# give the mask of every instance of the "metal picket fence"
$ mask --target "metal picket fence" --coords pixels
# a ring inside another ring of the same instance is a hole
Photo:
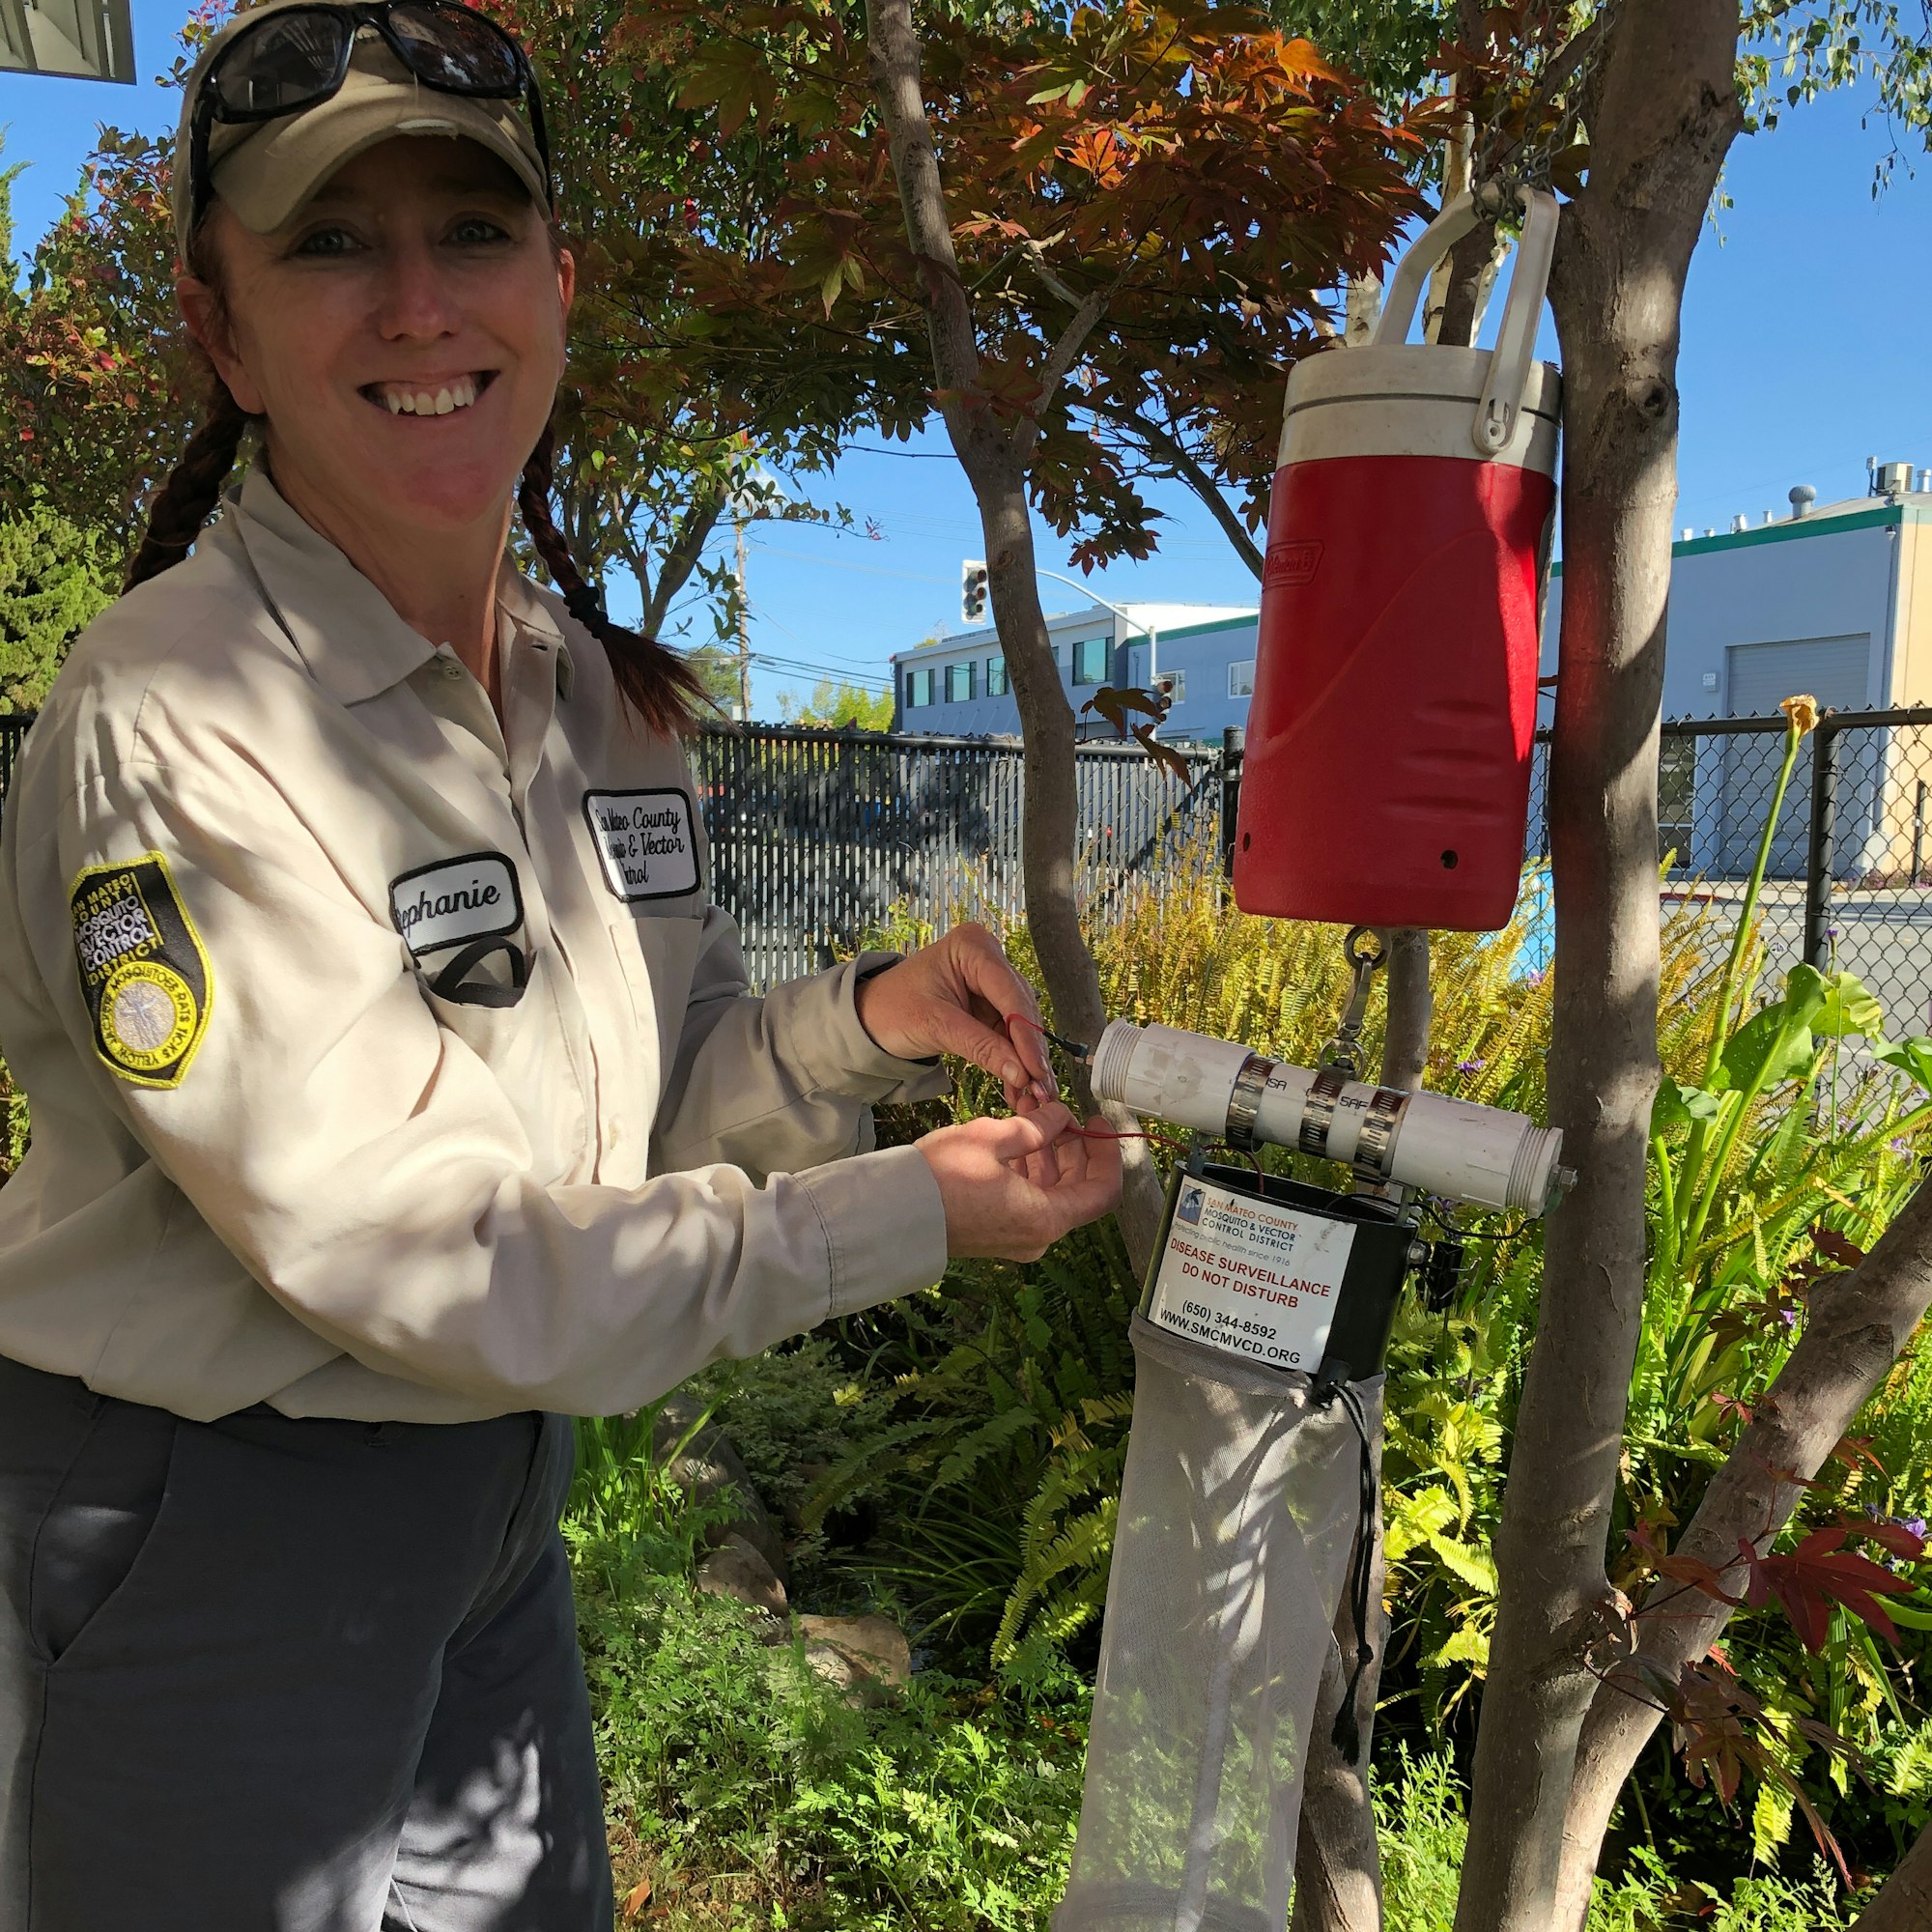
[[[1020,838],[1027,763],[1020,742],[754,725],[708,727],[695,737],[690,752],[712,852],[712,893],[739,920],[757,984],[812,972],[898,912],[938,923],[964,908],[1020,914],[1024,903]],[[1762,907],[1772,974],[1799,961],[1856,972],[1884,1003],[1892,1033],[1932,1032],[1932,708],[1826,714],[1802,747],[1774,837]],[[1721,937],[1727,910],[1741,904],[1782,759],[1783,718],[1675,721],[1662,726],[1660,813],[1665,901],[1705,907]],[[1184,783],[1131,744],[1085,743],[1077,753],[1080,880],[1088,893],[1104,896],[1157,874],[1192,841],[1218,839],[1225,856],[1236,813],[1244,734],[1232,730],[1220,749],[1183,749]],[[1525,860],[1548,859],[1547,733],[1537,743]],[[0,800],[32,717],[0,715]],[[1526,964],[1547,963],[1550,939],[1547,891],[1533,906]]]
[[[895,912],[939,924],[962,908],[1018,915],[1024,907],[1021,842],[1026,760],[1019,740],[931,737],[753,724],[705,728],[690,744],[700,810],[711,845],[711,892],[739,920],[754,984],[809,974],[853,949]],[[1133,745],[1088,743],[1076,753],[1080,880],[1088,894],[1116,894],[1131,879],[1152,876],[1189,841],[1218,837],[1223,761],[1209,750],[1182,752],[1189,775],[1184,782]],[[4,798],[31,716],[0,716],[0,798]]]
[[[962,907],[1017,915],[1025,906],[1020,844],[1027,761],[1018,740],[931,737],[756,724],[702,731],[691,752],[712,855],[712,894],[738,918],[755,983],[815,971],[896,910],[938,923]],[[1133,745],[1087,743],[1076,752],[1079,873],[1088,893],[1116,894],[1129,879],[1152,875],[1188,841],[1218,838],[1223,763],[1212,751],[1184,752],[1189,776],[1184,783]]]

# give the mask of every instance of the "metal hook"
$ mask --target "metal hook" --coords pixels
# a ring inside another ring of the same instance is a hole
[[[1351,1079],[1361,1078],[1360,1038],[1376,972],[1387,962],[1391,949],[1390,935],[1383,929],[1358,924],[1346,935],[1342,950],[1354,977],[1345,1013],[1321,1054],[1321,1066],[1346,1071]]]

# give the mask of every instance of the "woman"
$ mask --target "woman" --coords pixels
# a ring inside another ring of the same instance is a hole
[[[34,731],[7,808],[0,887],[0,1038],[34,1105],[34,1145],[0,1211],[0,1931],[591,1928],[611,1920],[599,1792],[556,1520],[570,1473],[568,1412],[618,1412],[656,1398],[699,1366],[937,1280],[948,1254],[1026,1257],[1114,1205],[1119,1160],[1053,1100],[1028,992],[986,934],[966,928],[902,963],[878,954],[750,999],[735,929],[705,898],[705,855],[678,737],[696,692],[678,658],[606,622],[572,568],[547,510],[553,409],[575,266],[552,236],[540,102],[516,43],[449,0],[333,7],[271,0],[214,38],[189,80],[175,167],[182,309],[213,372],[215,407],[159,497],[126,596],[80,639]],[[868,1104],[938,1092],[943,1051],[985,1065],[1019,1111],[872,1152]],[[561,597],[534,588],[503,560],[513,495]],[[261,451],[205,529],[246,429]]]

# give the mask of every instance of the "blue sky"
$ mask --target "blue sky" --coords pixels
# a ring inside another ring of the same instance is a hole
[[[1677,526],[1726,527],[1735,513],[1783,512],[1791,485],[1809,482],[1826,500],[1861,492],[1867,455],[1932,466],[1932,387],[1926,381],[1925,317],[1932,312],[1932,160],[1872,198],[1873,168],[1891,144],[1884,125],[1861,126],[1861,99],[1847,95],[1794,111],[1776,131],[1736,144],[1724,185],[1734,202],[1706,235],[1692,265],[1682,349],[1683,440]],[[867,536],[800,526],[753,526],[749,567],[754,651],[879,679],[887,653],[956,623],[959,559],[981,552],[972,497],[941,437],[926,436],[903,453],[884,454],[875,437],[845,458],[818,497],[847,505]],[[17,251],[45,227],[73,185],[99,123],[159,130],[173,127],[176,96],[148,80],[136,87],[0,75],[6,159],[31,164],[14,188]],[[1093,580],[1112,599],[1251,603],[1255,585],[1204,511],[1178,490],[1158,499],[1170,515],[1158,555]],[[139,71],[153,76],[168,66],[184,0],[133,0]],[[775,716],[777,693],[809,687],[810,672],[759,669],[754,709]],[[1041,529],[1039,562],[1072,576],[1063,544]],[[1048,609],[1074,607],[1076,593],[1046,583]]]

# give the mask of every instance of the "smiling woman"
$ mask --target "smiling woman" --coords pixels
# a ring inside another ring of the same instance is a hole
[[[1028,1258],[1117,1198],[1119,1156],[1053,1100],[1033,995],[984,931],[963,927],[907,960],[875,953],[753,998],[734,924],[708,900],[704,839],[680,739],[696,689],[677,654],[607,622],[552,520],[550,421],[564,365],[575,264],[553,231],[541,99],[518,43],[453,0],[266,0],[213,36],[188,83],[176,159],[181,309],[208,360],[212,409],[157,499],[126,593],[76,642],[19,760],[0,845],[0,1036],[35,1108],[36,1141],[0,1199],[0,1932],[108,1924],[138,1895],[146,1932],[609,1927],[611,1904],[597,1773],[557,1519],[571,1470],[568,1414],[636,1410],[701,1366],[938,1280],[949,1254]],[[869,1106],[938,1093],[946,1052],[986,1066],[1015,1112],[874,1151]],[[556,591],[525,580],[504,555],[517,507]],[[256,447],[239,488],[220,493],[247,440]]]

